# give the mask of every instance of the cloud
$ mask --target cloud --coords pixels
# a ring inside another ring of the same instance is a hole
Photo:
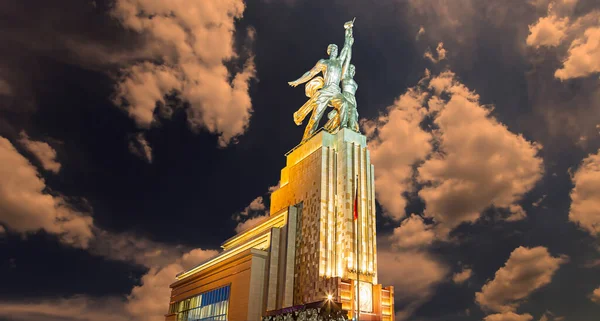
[[[77,296],[65,299],[53,299],[25,302],[0,302],[0,316],[13,320],[34,321],[126,321],[164,321],[164,316],[168,310],[171,291],[169,287],[175,280],[176,274],[193,267],[215,256],[218,252],[213,250],[194,249],[182,255],[173,262],[164,266],[154,266],[142,277],[140,285],[134,287],[126,298],[116,297],[108,297],[97,299],[85,296]]]
[[[421,217],[417,215],[413,215],[402,221],[401,225],[395,228],[391,237],[394,246],[404,249],[413,249],[422,248],[430,245],[435,239],[435,235],[430,226],[426,225]]]
[[[452,279],[454,283],[459,284],[463,283],[467,280],[472,276],[472,270],[469,268],[463,268],[463,270],[454,274],[453,273]]]
[[[421,129],[420,124],[427,112],[423,104],[428,95],[419,88],[415,87],[409,89],[396,100],[393,105],[387,108],[387,113],[383,114],[376,120],[362,121],[363,129],[369,139],[368,145],[371,156],[371,160],[375,167],[375,183],[377,200],[383,207],[385,215],[396,220],[402,219],[405,215],[404,210],[406,203],[403,193],[412,191],[414,186],[412,182],[413,170],[413,165],[425,158],[430,152],[432,148],[430,142],[432,138],[430,134]]]
[[[7,96],[12,94],[13,92],[12,86],[4,79],[0,78],[0,95],[5,95]]]
[[[547,6],[547,15],[539,18],[535,23],[529,26],[529,34],[526,40],[528,46],[538,48],[542,46],[551,47],[557,47],[560,55],[565,57],[562,60],[563,66],[555,71],[554,76],[561,80],[583,77],[600,72],[600,25],[600,10],[593,10],[580,17],[575,16],[574,8],[578,0],[563,0],[554,2],[534,3],[537,7]]]
[[[47,187],[34,166],[16,150],[14,146],[5,138],[0,137],[0,192],[0,220],[9,230],[21,233],[35,232],[42,229],[58,236],[61,242],[77,247],[86,248],[93,235],[92,231],[93,221],[91,217],[72,208],[63,197],[46,193]]]
[[[541,46],[558,46],[565,37],[569,22],[569,18],[559,18],[555,16],[541,17],[535,24],[529,26],[530,33],[526,40],[526,45],[538,48]]]
[[[242,0],[220,1],[193,0],[154,1],[148,0],[119,0],[115,4],[112,14],[125,27],[145,37],[147,49],[155,58],[124,68],[122,78],[117,86],[116,103],[123,103],[129,114],[140,128],[151,128],[157,103],[163,106],[166,104],[165,95],[176,94],[190,104],[186,110],[188,123],[193,130],[204,129],[219,136],[219,145],[225,146],[238,136],[244,133],[248,125],[252,110],[252,104],[248,93],[249,81],[255,77],[255,69],[252,56],[247,59],[240,71],[229,70],[225,63],[240,60],[240,55],[234,49],[235,20],[242,17],[245,6]],[[256,33],[252,30],[248,30],[248,39],[253,40]]]
[[[0,302],[0,316],[9,320],[28,321],[125,321],[132,319],[125,315],[124,307],[124,301],[122,298],[112,297],[101,299],[96,299],[85,296],[78,296],[73,298],[61,299],[52,299],[35,302]]]
[[[516,220],[525,218],[525,211],[517,204],[543,175],[542,159],[538,155],[541,145],[524,140],[522,135],[512,133],[491,115],[492,110],[479,104],[479,96],[457,80],[453,72],[445,71],[434,77],[427,70],[424,78],[415,86],[399,97],[392,106],[375,120],[363,121],[363,129],[368,137],[372,163],[376,166],[375,179],[377,199],[384,209],[384,214],[396,220],[403,219],[406,200],[402,195],[415,189],[413,177],[424,187],[417,193],[426,203],[425,215],[433,218],[439,229],[441,237],[462,223],[475,221],[485,209],[491,206],[508,209],[512,214],[507,220]],[[427,131],[421,127],[425,117],[433,118],[433,123]]]
[[[580,166],[571,176],[574,187],[570,193],[571,203],[569,214],[569,220],[573,222],[592,235],[598,237],[600,232],[600,150],[595,154],[591,154],[583,160]]]
[[[264,213],[266,214],[262,215],[251,218],[239,223],[238,224],[235,228],[235,232],[238,233],[249,229],[261,223],[267,219],[268,219],[269,215],[268,213]]]
[[[420,40],[419,39],[423,34],[425,34],[425,30],[423,26],[421,26],[418,31],[416,36],[416,40]]]
[[[600,72],[600,27],[589,28],[584,32],[583,36],[578,38],[572,42],[567,53],[567,57],[563,63],[563,67],[559,69],[555,72],[555,77],[564,80],[572,78],[585,77],[591,74]]]
[[[157,242],[129,233],[114,233],[98,229],[95,229],[94,234],[95,237],[90,241],[89,250],[91,254],[104,257],[108,259],[127,262],[150,268],[155,267],[162,267],[177,261],[182,255],[191,249],[181,245],[171,245]]]
[[[598,303],[600,304],[600,287],[599,287],[593,291],[590,296],[590,298],[593,302]]]
[[[539,144],[528,142],[523,136],[510,132],[506,126],[500,123],[491,114],[491,110],[479,104],[479,96],[454,79],[454,73],[446,72],[431,80],[429,86],[437,93],[448,94],[448,99],[436,96],[431,99],[439,112],[435,113],[433,123],[437,128],[434,132],[437,149],[418,169],[418,181],[426,186],[417,193],[425,201],[426,207],[425,212],[426,216],[433,217],[443,234],[464,222],[472,222],[479,218],[481,212],[491,206],[512,210],[517,216],[522,216],[524,212],[517,203],[535,184],[543,175],[542,159],[537,155],[541,148]]]
[[[437,58],[434,57],[430,49],[428,48],[423,56],[428,59],[433,63],[437,63],[445,59],[446,58],[447,50],[443,48],[443,43],[439,42],[436,48],[437,56]]]
[[[142,277],[141,281],[141,285],[134,287],[127,299],[128,301],[125,307],[126,311],[136,320],[145,321],[164,321],[164,315],[168,310],[169,300],[171,292],[169,285],[174,282],[176,274],[183,271],[191,268],[215,256],[219,252],[212,250],[195,249],[183,255],[175,262],[160,268],[151,268],[147,274]]]
[[[539,207],[546,197],[547,195],[543,194],[545,195],[541,195],[543,196],[541,197],[536,201],[532,203],[532,206],[535,207]]]
[[[378,253],[378,267],[380,282],[381,284],[392,285],[397,289],[403,289],[395,292],[396,312],[397,321],[405,320],[412,315],[417,308],[429,300],[434,293],[435,287],[444,280],[448,272],[448,268],[425,252],[414,251],[398,252],[382,250],[380,249]]]
[[[153,158],[152,149],[145,137],[143,133],[139,133],[134,136],[130,138],[128,147],[130,152],[135,155],[142,159],[151,165]]]
[[[240,214],[244,216],[248,216],[251,211],[263,211],[266,209],[263,198],[262,196],[259,196],[252,201]]]
[[[269,216],[269,212],[266,208],[264,201],[263,196],[258,196],[247,206],[240,213],[233,216],[233,219],[238,222],[237,226],[235,228],[235,232],[239,233],[255,226],[266,220]],[[278,185],[269,187],[268,192],[271,193],[278,188]]]
[[[277,185],[271,186],[268,188],[269,193],[272,193],[280,188],[279,182]]]
[[[540,318],[539,321],[562,321],[566,318],[563,316],[557,316],[552,312],[548,310],[544,312]]]
[[[512,312],[503,312],[505,313],[494,314],[486,316],[483,320],[486,321],[529,321],[533,319],[533,316],[529,314],[524,314],[520,315]]]
[[[475,300],[483,309],[498,312],[514,312],[524,299],[536,290],[550,283],[554,274],[561,264],[566,263],[567,259],[563,257],[552,257],[545,247],[537,247],[531,248],[519,247],[513,251],[504,266],[499,269],[496,273],[494,279],[486,283],[482,288],[481,292],[477,292],[475,296]]]
[[[56,174],[60,171],[61,165],[60,163],[56,161],[57,153],[48,143],[39,141],[35,141],[31,140],[27,134],[23,130],[20,135],[19,143],[22,145],[38,159],[42,165],[44,169],[52,172]]]

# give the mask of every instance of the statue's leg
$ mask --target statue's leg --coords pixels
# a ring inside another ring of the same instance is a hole
[[[343,97],[340,95],[336,95],[329,103],[334,109],[331,113],[335,112],[334,117],[331,117],[324,127],[328,132],[333,132],[339,128],[341,128],[341,122],[343,119],[344,112],[343,105]]]
[[[340,128],[344,128],[348,127],[348,105],[346,102],[342,102],[341,104],[340,111]]]
[[[312,111],[317,100],[319,96],[318,92],[314,95],[293,114],[294,120],[294,121],[297,125],[301,125],[303,120],[305,119],[308,114]]]
[[[303,138],[303,142],[309,139],[313,135],[317,128],[319,122],[323,114],[328,103],[326,100],[317,100],[316,105],[311,116],[309,121],[306,127]]]
[[[360,132],[360,129],[358,121],[358,114],[356,108],[357,107],[353,107],[349,108],[349,128],[357,132]]]

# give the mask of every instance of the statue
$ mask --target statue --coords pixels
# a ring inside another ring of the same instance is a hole
[[[353,78],[355,74],[355,65],[350,64],[344,77],[342,80],[342,92],[338,98],[340,102],[335,104],[335,106],[340,106],[340,109],[333,109],[328,115],[329,121],[325,124],[324,128],[330,132],[332,132],[338,128],[349,128],[359,133],[358,115],[355,95],[358,85]]]
[[[332,106],[335,110],[328,115],[329,119],[326,129],[332,131],[338,128],[350,126],[354,130],[358,130],[358,115],[356,111],[356,101],[354,97],[357,87],[356,82],[352,79],[354,75],[354,67],[350,68],[351,48],[354,41],[352,31],[354,20],[345,23],[345,43],[338,58],[338,47],[334,44],[330,44],[326,51],[330,55],[329,59],[322,59],[310,70],[296,80],[289,82],[290,86],[295,87],[300,84],[306,83],[305,92],[310,99],[294,113],[294,120],[297,125],[301,125],[306,116],[312,111],[311,115],[303,136],[302,142],[306,141],[314,134],[327,106]],[[339,84],[342,79],[346,80],[343,84],[346,93],[341,92]],[[322,73],[323,77],[319,76],[315,77],[318,73]]]

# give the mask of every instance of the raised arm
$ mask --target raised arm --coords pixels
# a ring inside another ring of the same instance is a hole
[[[324,71],[325,67],[325,65],[323,59],[320,59],[313,68],[304,74],[299,78],[293,81],[287,83],[291,86],[295,87],[310,80],[320,72]]]
[[[351,55],[352,46],[354,42],[353,33],[353,24],[354,20],[348,22],[346,22],[344,26],[345,30],[345,38],[344,45],[340,53],[340,58],[344,63],[345,66],[347,59],[348,61]]]
[[[345,53],[344,50],[346,47],[345,45],[343,50],[342,48],[342,54],[340,55],[345,55],[340,59],[343,59],[342,72],[341,78],[342,80],[346,78],[347,71],[350,64],[352,55],[352,51],[351,48],[352,44],[350,44],[348,49]]]

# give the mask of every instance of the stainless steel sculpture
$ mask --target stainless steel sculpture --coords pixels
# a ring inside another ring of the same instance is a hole
[[[324,127],[327,131],[332,132],[347,127],[355,131],[359,132],[358,115],[355,94],[358,86],[353,78],[355,74],[355,66],[350,64],[352,53],[352,46],[354,42],[353,33],[354,20],[345,23],[345,40],[344,45],[338,58],[338,48],[335,44],[331,44],[326,48],[330,59],[322,59],[310,70],[296,80],[289,82],[290,86],[295,87],[305,82],[305,92],[309,100],[294,113],[294,121],[299,126],[308,114],[312,112],[304,133],[302,142],[306,141],[314,134],[327,106],[335,108],[328,115],[329,120]],[[323,77],[316,74],[323,73]],[[340,86],[340,80],[342,84],[342,90]]]

